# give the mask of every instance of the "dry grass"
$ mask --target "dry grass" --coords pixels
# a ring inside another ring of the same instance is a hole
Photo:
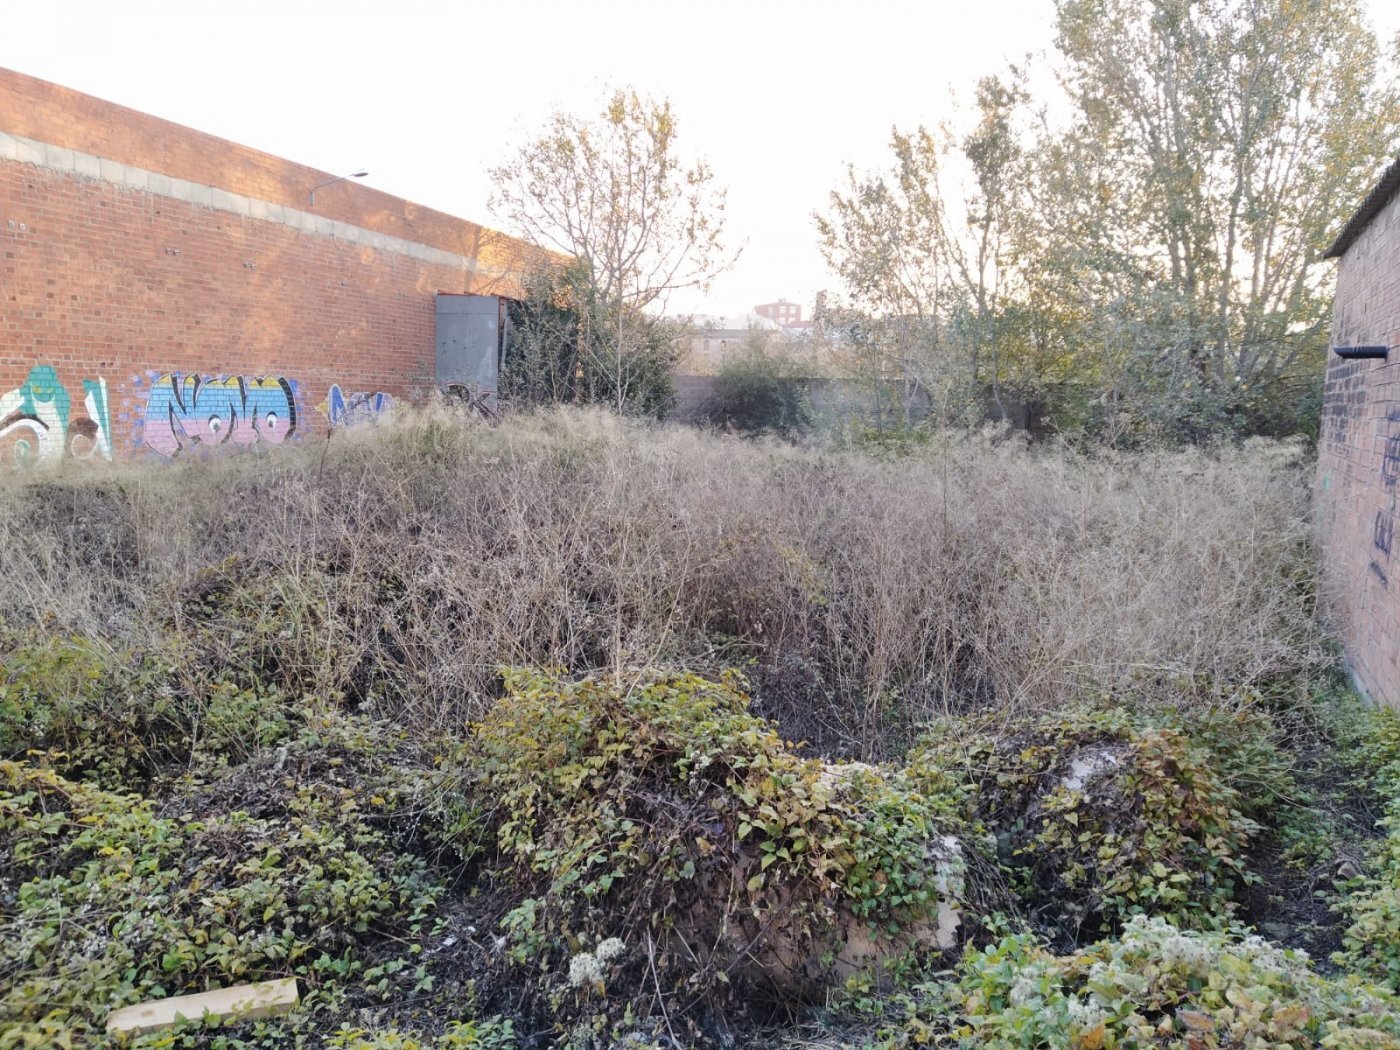
[[[484,426],[441,414],[403,416],[390,426],[338,435],[329,444],[200,462],[5,479],[0,489],[0,620],[138,646],[168,634],[194,639],[197,653],[306,692],[441,727],[478,715],[494,693],[502,663],[588,669],[658,664],[710,671],[729,663],[749,669],[763,711],[828,751],[875,754],[899,748],[909,726],[928,715],[982,705],[1012,714],[1090,693],[1129,691],[1164,702],[1233,702],[1327,662],[1329,649],[1313,615],[1315,580],[1307,526],[1306,466],[1295,448],[1268,444],[1227,451],[1094,457],[964,435],[902,457],[790,447],[622,422],[605,414],[556,411]]]

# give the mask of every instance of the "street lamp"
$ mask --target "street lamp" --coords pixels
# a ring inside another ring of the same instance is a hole
[[[316,191],[330,185],[349,179],[356,179],[366,177],[369,173],[365,170],[361,169],[346,175],[340,176],[319,184],[311,189],[309,201],[310,205],[314,206]]]

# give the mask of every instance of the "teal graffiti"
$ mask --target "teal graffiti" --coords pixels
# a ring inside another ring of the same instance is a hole
[[[108,460],[112,458],[109,402],[105,379],[83,379],[83,404],[88,415],[72,419],[72,399],[51,365],[36,365],[22,385],[0,395],[0,440],[10,439],[14,461],[23,466],[55,463],[67,455],[85,459],[97,454]]]
[[[112,458],[110,413],[106,379],[83,379],[84,395],[84,405],[88,417],[76,420],[72,424],[69,439],[69,453],[87,459],[97,453],[110,462]],[[79,434],[86,439],[86,453],[79,451],[74,440]]]

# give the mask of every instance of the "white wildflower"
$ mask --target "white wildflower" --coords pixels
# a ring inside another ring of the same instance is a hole
[[[582,952],[571,957],[568,978],[571,987],[577,988],[601,983],[603,978],[602,968],[594,955],[588,952]]]
[[[621,955],[625,952],[625,946],[619,938],[612,937],[604,940],[599,944],[593,953],[598,962],[604,964]]]
[[[1068,1017],[1072,1022],[1085,1028],[1092,1028],[1105,1019],[1107,1014],[1100,1006],[1093,1002],[1072,997],[1067,1000]]]
[[[1199,972],[1210,969],[1215,954],[1211,946],[1200,939],[1189,934],[1177,933],[1163,938],[1159,951],[1165,965],[1183,967],[1193,972]]]
[[[603,983],[606,965],[611,961],[624,953],[625,947],[620,939],[612,937],[601,942],[593,952],[582,952],[571,957],[568,978],[571,988],[599,985]]]
[[[1039,988],[1038,973],[1029,970],[1018,975],[1010,991],[1009,997],[1010,1003],[1014,1006],[1019,1006],[1036,1000],[1040,998]]]

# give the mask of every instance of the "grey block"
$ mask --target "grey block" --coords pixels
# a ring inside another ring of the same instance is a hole
[[[43,145],[21,137],[16,137],[16,160],[41,166],[45,164],[46,159]]]
[[[75,158],[75,170],[77,174],[88,178],[101,179],[101,162],[99,158],[85,153],[76,153]]]
[[[221,188],[211,187],[210,191],[211,197],[211,206],[218,210],[238,214],[247,214],[246,200]]]
[[[45,144],[45,165],[51,169],[70,172],[75,169],[74,158],[74,153],[71,149]]]

